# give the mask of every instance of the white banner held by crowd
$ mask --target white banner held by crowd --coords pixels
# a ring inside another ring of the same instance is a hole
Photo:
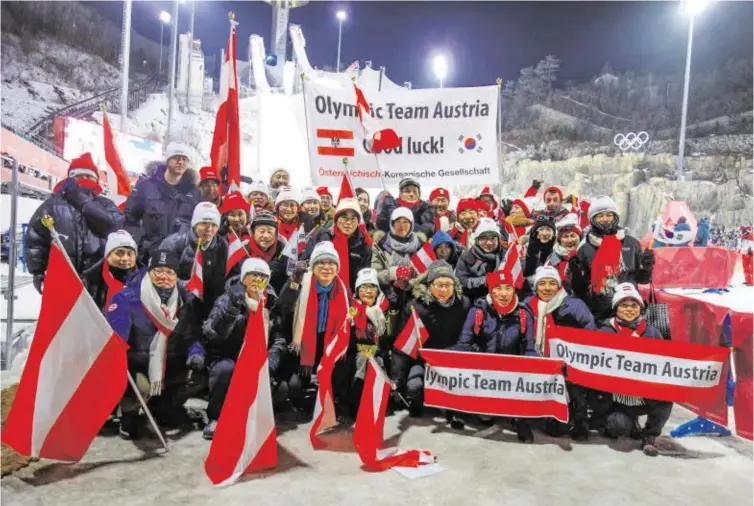
[[[343,158],[347,158],[354,186],[368,188],[382,188],[381,175],[387,185],[397,185],[402,178],[412,176],[424,184],[446,186],[487,183],[499,180],[498,153],[496,146],[496,130],[498,90],[496,86],[485,87],[386,91],[368,96],[374,119],[384,128],[392,128],[401,137],[401,147],[375,155],[367,150],[364,140],[364,131],[356,113],[356,95],[353,87],[334,87],[315,79],[305,81],[304,90],[309,148],[313,185],[339,186],[343,172]]]

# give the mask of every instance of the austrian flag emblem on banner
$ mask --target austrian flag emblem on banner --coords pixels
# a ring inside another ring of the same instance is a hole
[[[328,129],[318,129],[316,130],[318,140],[317,153],[324,156],[349,157],[353,157],[355,152],[353,145],[354,136],[352,131],[348,130]]]

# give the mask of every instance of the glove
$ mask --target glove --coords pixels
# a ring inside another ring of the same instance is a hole
[[[542,182],[542,181],[535,179],[532,180],[532,184],[531,186],[537,190],[539,190],[541,186]]]
[[[300,284],[303,278],[305,272],[307,271],[308,265],[306,261],[298,261],[295,265],[291,277],[293,281]]]
[[[478,288],[485,285],[487,281],[486,276],[484,277],[468,278],[467,283],[468,288],[473,289]]]
[[[653,251],[648,249],[643,252],[641,258],[641,264],[643,268],[648,269],[652,269],[656,261],[655,256]]]
[[[401,407],[405,406],[403,399],[402,400],[400,393],[396,390],[394,390],[390,392],[390,400],[393,404],[395,406],[401,406]]]
[[[412,266],[399,266],[396,270],[396,279],[399,281],[407,281],[412,278],[413,270]]]
[[[91,200],[91,195],[83,190],[76,182],[69,178],[63,185],[61,193],[64,199],[77,209],[81,209],[87,202]]]
[[[390,304],[390,307],[395,307],[398,305],[399,301],[398,293],[394,290],[393,289],[389,289],[385,295],[388,300]]]
[[[203,370],[205,365],[205,359],[204,355],[199,354],[195,354],[190,356],[189,355],[186,365],[189,369],[193,370],[198,372]]]
[[[45,276],[44,274],[38,274],[33,276],[33,285],[37,291],[41,294],[43,289],[43,284]]]

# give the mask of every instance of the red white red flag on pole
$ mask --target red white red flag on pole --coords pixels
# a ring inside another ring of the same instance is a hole
[[[103,126],[104,148],[104,154],[109,170],[107,170],[108,180],[108,185],[111,191],[111,199],[122,211],[126,200],[132,191],[131,184],[127,172],[123,166],[115,146],[113,132],[107,115],[103,108]]]
[[[720,381],[727,377],[729,350],[723,347],[701,345],[656,339],[625,337],[591,330],[556,327],[548,341],[549,355],[564,361],[568,369],[568,380],[577,384],[617,394],[680,403],[702,403],[725,396],[726,381]]]
[[[411,258],[411,262],[413,266],[419,274],[425,273],[431,263],[437,260],[435,252],[432,246],[431,241],[427,241]]]
[[[272,468],[277,465],[277,452],[276,431],[271,394],[267,347],[267,329],[264,320],[264,306],[261,302],[256,311],[250,312],[244,338],[244,343],[238,357],[205,465],[205,472],[213,484],[220,486],[232,485],[244,474],[260,470]]]
[[[189,280],[185,287],[187,291],[191,293],[199,299],[203,299],[203,252],[201,248],[201,243],[197,243],[197,251]]]
[[[398,337],[394,343],[394,347],[405,354],[415,359],[417,358],[417,350],[429,339],[429,334],[422,321],[416,313],[415,308],[411,305],[411,316]]]
[[[417,467],[422,464],[431,463],[435,460],[429,452],[416,450],[402,451],[395,448],[383,449],[383,440],[385,413],[392,384],[375,359],[370,356],[369,360],[359,407],[353,434],[354,444],[365,468],[371,471],[382,471],[396,466],[407,467]]]
[[[509,272],[514,280],[514,288],[519,289],[523,287],[525,280],[521,263],[521,260],[524,256],[520,245],[514,231],[512,236],[509,234],[509,246],[505,257],[498,270]],[[506,226],[508,225],[506,221]]]
[[[226,264],[226,278],[236,264],[237,264],[249,256],[245,247],[248,241],[242,241],[235,232],[231,229],[229,236],[230,239],[228,245],[228,254]]]
[[[211,165],[217,174],[224,174],[223,182],[227,187],[228,192],[240,190],[240,130],[238,96],[238,82],[236,58],[236,23],[231,12],[230,17],[230,35],[226,50],[221,74],[223,78],[220,83],[220,107],[218,108],[210,155]]]
[[[317,370],[317,377],[319,384],[314,412],[313,422],[310,432],[310,438],[313,448],[318,449],[326,448],[327,444],[319,438],[319,434],[336,426],[337,422],[334,403],[334,395],[332,383],[332,375],[336,362],[344,356],[347,350],[350,338],[350,319],[347,317],[326,348]]]
[[[15,398],[2,431],[2,441],[22,455],[66,461],[80,460],[124,393],[127,381],[127,343],[115,334],[83,285],[54,233],[45,282],[39,319]]]
[[[458,411],[494,416],[523,417],[529,418],[551,417],[563,422],[568,422],[568,401],[562,361],[547,358],[421,349],[421,356],[426,361],[424,389],[425,405]]]
[[[364,137],[369,151],[376,154],[389,149],[393,149],[401,146],[401,140],[394,129],[387,128],[383,128],[376,119],[371,116],[371,108],[361,89],[354,83],[354,88],[356,95],[356,111],[364,130]]]

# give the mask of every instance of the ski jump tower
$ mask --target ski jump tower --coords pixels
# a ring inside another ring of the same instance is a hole
[[[291,9],[303,6],[307,4],[310,0],[264,0],[272,6],[273,11],[270,50],[270,55],[275,55],[275,66],[282,68],[286,61],[286,53],[288,37],[289,15]]]

